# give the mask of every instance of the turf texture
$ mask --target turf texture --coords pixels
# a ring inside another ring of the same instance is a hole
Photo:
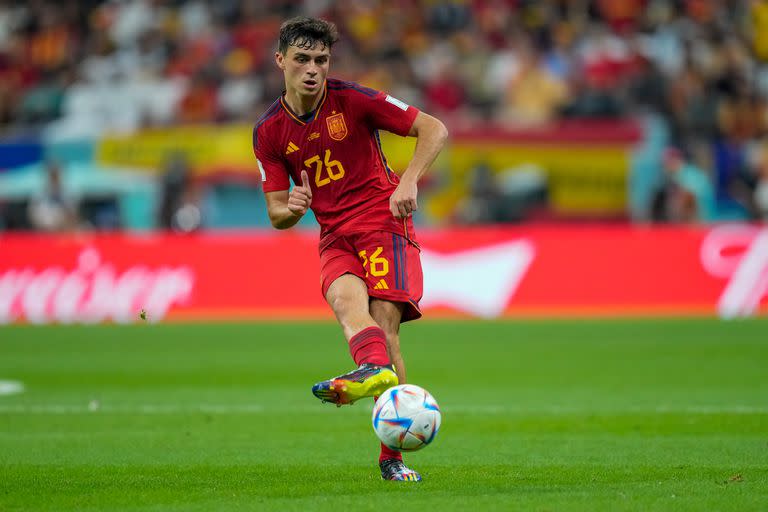
[[[515,321],[421,321],[402,326],[402,344],[411,381],[431,391],[441,406],[444,424],[433,445],[405,457],[425,478],[420,484],[381,482],[376,465],[377,443],[370,424],[371,402],[340,408],[318,402],[310,393],[311,384],[352,368],[338,327],[333,323],[15,327],[0,327],[0,381],[21,381],[24,392],[0,396],[0,511],[121,510],[145,511],[332,510],[439,510],[532,510],[536,511],[709,510],[755,511],[768,509],[768,322],[764,320],[722,322],[712,319]]]

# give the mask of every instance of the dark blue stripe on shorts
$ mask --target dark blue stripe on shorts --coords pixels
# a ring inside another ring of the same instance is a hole
[[[400,236],[393,233],[393,249],[395,260],[396,288],[408,292],[407,269],[405,247],[405,240]]]
[[[409,288],[409,285],[407,277],[407,254],[406,250],[407,246],[407,241],[401,237],[397,237],[400,238],[401,254],[401,264],[403,276],[402,277],[403,282],[405,291],[408,292]]]
[[[401,289],[400,276],[400,265],[399,256],[397,248],[398,236],[394,234],[392,235],[393,245],[394,262],[395,284],[395,289]]]

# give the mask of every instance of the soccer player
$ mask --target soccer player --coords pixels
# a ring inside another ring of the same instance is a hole
[[[253,146],[261,174],[270,221],[277,230],[293,227],[311,207],[321,228],[319,244],[322,292],[338,320],[358,369],[313,385],[312,391],[321,401],[347,405],[365,397],[376,397],[390,387],[406,382],[406,371],[399,347],[399,323],[421,317],[418,303],[422,294],[422,270],[411,215],[417,208],[417,182],[433,162],[447,139],[447,130],[440,121],[388,95],[351,82],[327,78],[332,47],[338,38],[335,25],[320,19],[297,17],[282,24],[275,59],[285,78],[285,91],[258,120],[253,130]],[[401,178],[390,169],[380,146],[379,129],[418,138],[414,154]],[[382,479],[418,482],[421,475],[404,465],[401,454],[382,445],[379,460]]]

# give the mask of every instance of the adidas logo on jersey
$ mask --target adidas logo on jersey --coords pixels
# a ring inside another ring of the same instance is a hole
[[[299,150],[299,147],[292,142],[289,141],[289,143],[285,152],[286,156],[287,155]]]
[[[374,287],[375,290],[388,290],[389,288],[385,280],[381,279]]]

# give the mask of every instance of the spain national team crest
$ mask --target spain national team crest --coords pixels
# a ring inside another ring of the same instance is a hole
[[[343,113],[337,113],[339,114],[332,115],[326,118],[329,135],[331,138],[337,141],[341,141],[347,136],[348,132]]]

